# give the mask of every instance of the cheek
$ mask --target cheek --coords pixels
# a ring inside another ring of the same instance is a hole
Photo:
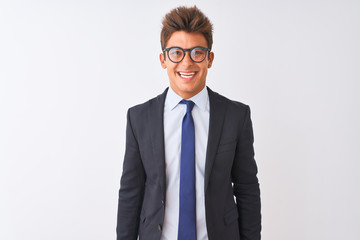
[[[171,68],[167,67],[167,74],[170,75],[173,71],[172,72]]]
[[[174,72],[173,68],[169,67],[167,69],[167,74],[170,79],[171,79],[176,77],[176,73]]]
[[[207,66],[204,66],[202,69],[201,74],[202,76],[206,76],[207,74],[207,70],[208,70]]]

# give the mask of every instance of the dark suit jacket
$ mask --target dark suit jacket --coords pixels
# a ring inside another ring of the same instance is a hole
[[[261,227],[260,204],[260,194],[257,176],[257,167],[254,159],[253,140],[253,133],[249,106],[230,100],[208,89],[210,105],[210,118],[204,182],[206,219],[209,240],[259,240]],[[135,240],[139,236],[139,240],[159,240],[161,236],[162,225],[164,220],[166,194],[164,139],[163,117],[164,105],[167,88],[165,92],[143,104],[130,108],[127,115],[126,148],[119,194],[117,228],[117,240]]]

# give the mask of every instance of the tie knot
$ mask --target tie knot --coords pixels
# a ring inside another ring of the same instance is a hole
[[[186,111],[187,113],[191,112],[195,104],[193,101],[189,100],[182,99],[184,100],[180,101],[181,104],[186,104],[187,106],[187,111]]]

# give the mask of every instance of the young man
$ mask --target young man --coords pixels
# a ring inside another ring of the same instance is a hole
[[[135,240],[139,236],[139,240],[207,240],[259,240],[261,227],[260,204],[260,196],[256,164],[254,158],[252,126],[249,107],[241,103],[229,100],[206,87],[207,70],[212,66],[214,55],[211,51],[212,43],[212,25],[206,16],[197,8],[178,7],[165,16],[161,33],[161,46],[164,52],[160,54],[161,66],[167,70],[170,86],[160,95],[143,104],[130,108],[127,115],[126,148],[119,194],[117,233],[117,240]]]

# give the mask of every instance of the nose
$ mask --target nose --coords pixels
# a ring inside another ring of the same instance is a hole
[[[190,52],[186,51],[188,52],[185,52],[185,55],[182,61],[181,62],[182,64],[187,65],[192,65],[193,63],[193,62],[190,57]]]

